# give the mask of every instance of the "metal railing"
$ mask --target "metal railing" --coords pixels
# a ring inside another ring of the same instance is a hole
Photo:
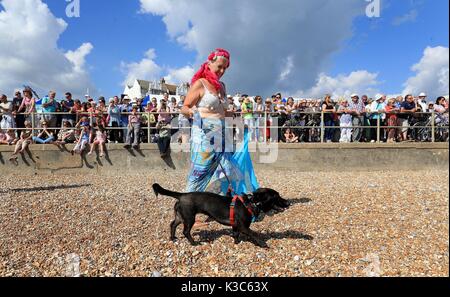
[[[380,143],[385,130],[390,129],[394,129],[401,130],[406,129],[410,130],[429,129],[430,139],[431,142],[436,142],[436,132],[450,133],[448,124],[436,124],[436,120],[440,114],[434,112],[428,112],[402,113],[419,120],[414,124],[408,123],[408,126],[395,126],[383,125],[381,117],[387,113],[383,112],[368,112],[358,115],[368,121],[372,115],[377,115],[377,126],[362,124],[364,125],[338,126],[325,126],[325,116],[328,114],[332,116],[339,115],[337,112],[295,112],[287,115],[291,117],[299,117],[299,122],[303,121],[308,122],[308,118],[314,123],[311,125],[300,125],[280,126],[271,124],[270,120],[281,116],[281,112],[269,112],[257,113],[261,116],[253,119],[264,119],[264,125],[250,127],[250,129],[263,129],[264,140],[268,140],[268,132],[272,129],[299,129],[312,130],[316,133],[320,133],[320,142],[324,144],[326,129],[364,129],[376,129],[376,142]],[[15,130],[32,130],[34,137],[38,131],[43,129],[38,124],[41,117],[50,115],[61,116],[71,116],[75,118],[74,124],[78,124],[82,117],[88,117],[91,126],[93,126],[97,118],[107,116],[107,113],[85,112],[76,113],[62,112],[33,112],[29,113],[14,113],[13,116],[22,115],[27,119],[31,119],[31,128],[11,128]],[[142,130],[147,130],[148,136],[147,142],[151,144],[151,132],[159,129],[155,126],[159,115],[170,115],[171,117],[180,115],[180,112],[138,112],[137,114],[141,116],[145,115],[148,122],[143,122],[147,127],[140,126]],[[105,125],[105,129],[110,131],[127,129],[127,126],[113,127]],[[421,120],[420,115],[429,115],[427,121]],[[127,116],[132,113],[118,113],[117,117]],[[47,130],[58,130],[64,127],[48,127]],[[234,116],[239,117],[245,113],[240,112],[234,112]],[[192,128],[172,127],[173,130],[190,129]],[[156,122],[150,122],[151,114],[155,117]],[[74,126],[73,128],[79,130],[79,127]],[[396,115],[403,114],[396,111]],[[301,118],[302,114],[306,118]],[[0,116],[4,115],[0,112]]]

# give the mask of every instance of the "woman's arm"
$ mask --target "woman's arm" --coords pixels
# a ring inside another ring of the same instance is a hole
[[[35,107],[35,100],[33,97],[31,100],[31,105],[30,112],[34,111]]]
[[[25,105],[25,99],[23,99],[22,102],[19,107],[17,111],[19,113],[24,109]]]
[[[198,102],[202,97],[204,94],[202,82],[198,80],[194,84],[190,89],[187,95],[182,108],[181,107],[181,112],[185,117],[190,118],[192,117],[194,113],[193,108]]]

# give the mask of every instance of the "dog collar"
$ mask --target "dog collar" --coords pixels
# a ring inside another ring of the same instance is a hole
[[[236,226],[235,217],[235,209],[236,203],[239,199],[241,202],[247,210],[252,217],[252,223],[254,223],[256,221],[256,217],[252,208],[250,204],[250,207],[244,200],[241,196],[235,195],[233,199],[232,200],[230,207],[230,225],[234,227]]]

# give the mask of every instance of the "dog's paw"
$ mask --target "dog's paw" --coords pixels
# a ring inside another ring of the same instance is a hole
[[[177,237],[173,237],[173,239],[171,236],[170,240],[173,242],[177,242],[178,240],[178,238]]]

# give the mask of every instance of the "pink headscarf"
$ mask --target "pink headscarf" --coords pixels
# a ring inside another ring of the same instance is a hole
[[[208,62],[213,60],[217,57],[225,57],[228,61],[228,67],[230,64],[230,56],[229,52],[224,49],[218,48],[208,56],[208,61],[203,64],[202,65],[199,70],[194,76],[192,79],[191,84],[192,85],[198,80],[201,78],[204,78],[213,85],[218,92],[219,92],[221,88],[221,83],[220,85],[219,79],[216,74],[211,71],[208,66]]]

